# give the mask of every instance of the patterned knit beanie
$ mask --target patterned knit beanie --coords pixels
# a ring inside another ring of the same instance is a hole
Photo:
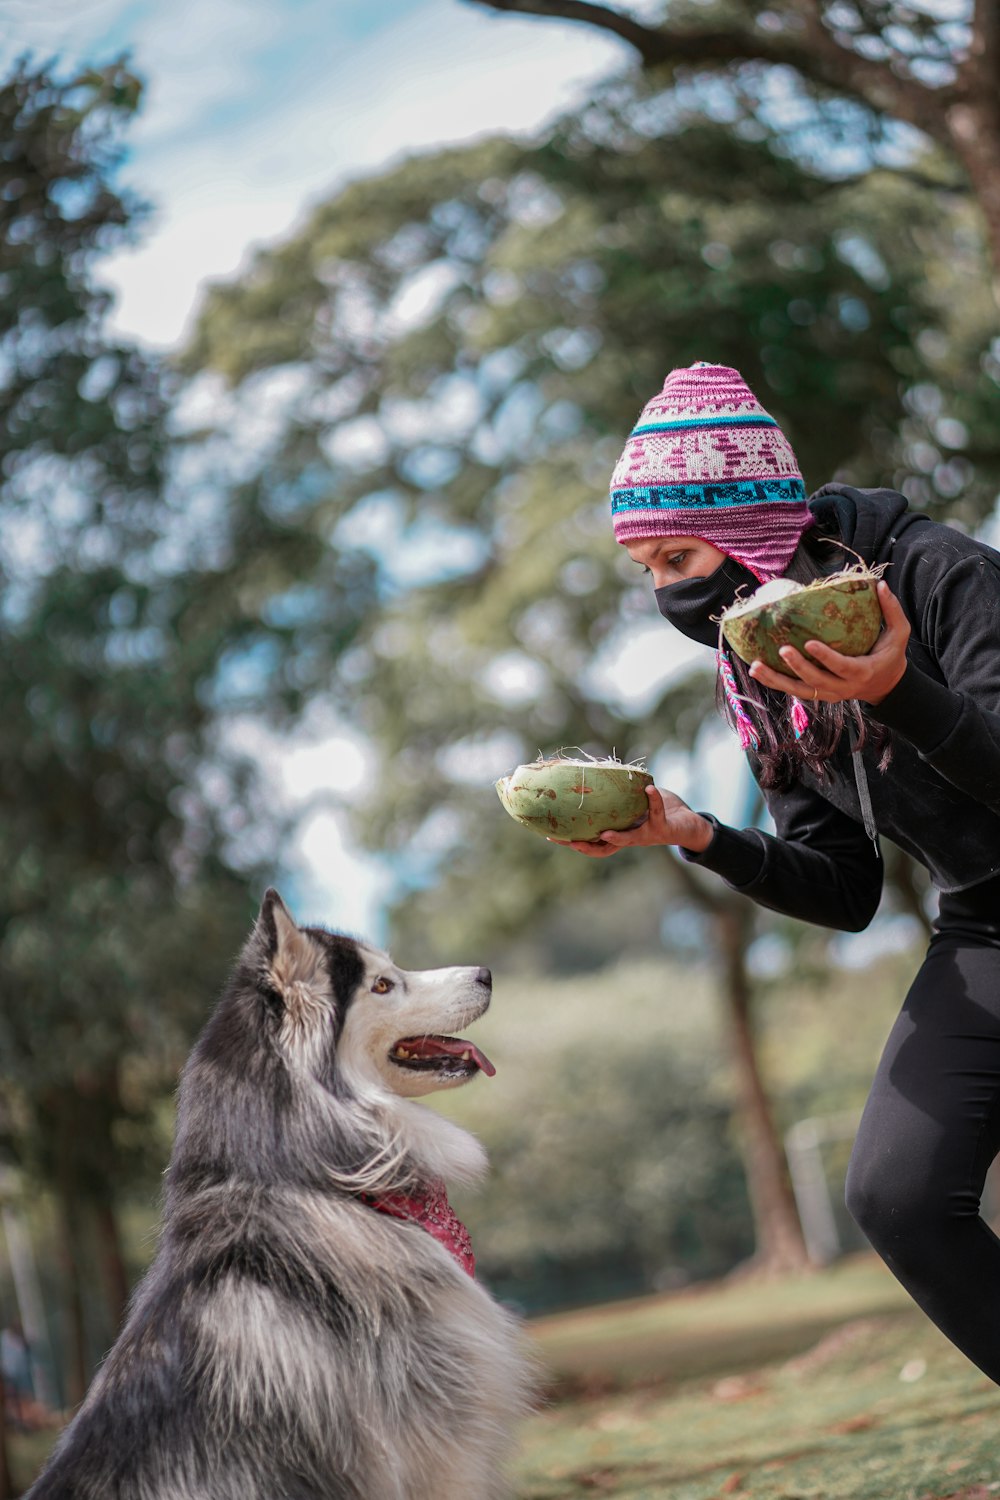
[[[669,373],[662,391],[645,406],[613,474],[611,485],[612,513],[616,539],[623,544],[643,538],[674,535],[695,536],[712,544],[765,580],[783,574],[803,533],[813,524],[795,455],[775,420],[765,412],[736,369],[718,365],[698,363]]]

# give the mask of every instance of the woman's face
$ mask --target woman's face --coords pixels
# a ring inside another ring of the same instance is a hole
[[[671,536],[638,539],[629,543],[626,548],[632,559],[652,575],[654,588],[671,585],[688,579],[709,577],[722,563],[727,555],[710,543],[699,538],[687,536]]]

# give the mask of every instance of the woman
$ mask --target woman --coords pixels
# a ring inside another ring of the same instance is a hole
[[[818,642],[781,650],[785,672],[719,655],[724,710],[739,732],[775,823],[776,835],[727,827],[661,789],[649,788],[649,817],[640,827],[571,848],[598,859],[633,846],[668,845],[763,906],[809,922],[854,932],[872,921],[883,885],[878,833],[886,835],[926,866],[941,896],[934,936],[887,1043],[859,1129],[846,1184],[848,1208],[891,1270],[943,1332],[990,1377],[1000,1383],[1000,1242],[978,1214],[985,1173],[1000,1149],[1000,554],[915,512],[893,491],[826,485],[808,501],[791,446],[734,369],[704,364],[673,372],[640,417],[612,480],[615,537],[652,576],[658,609],[681,632],[714,647],[718,640],[717,616],[741,592],[782,574],[804,580],[856,560],[888,565],[889,582],[878,584],[885,626],[870,655],[849,659]]]

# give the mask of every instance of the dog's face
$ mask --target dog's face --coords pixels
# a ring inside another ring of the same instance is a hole
[[[492,979],[487,969],[464,967],[408,972],[395,965],[388,955],[345,936],[314,927],[299,928],[276,891],[267,890],[256,927],[262,944],[261,988],[276,1011],[277,1041],[291,1063],[307,1069],[329,1088],[338,1077],[359,1091],[378,1085],[408,1098],[464,1084],[481,1070],[491,1076],[496,1069],[475,1045],[454,1035],[483,1015],[490,1003]]]

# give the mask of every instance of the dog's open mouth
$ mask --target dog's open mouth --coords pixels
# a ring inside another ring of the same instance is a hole
[[[465,1039],[438,1035],[425,1035],[398,1040],[389,1054],[390,1059],[399,1066],[421,1071],[431,1070],[452,1076],[471,1076],[479,1070],[491,1077],[495,1075],[496,1070],[493,1064],[479,1048]]]

